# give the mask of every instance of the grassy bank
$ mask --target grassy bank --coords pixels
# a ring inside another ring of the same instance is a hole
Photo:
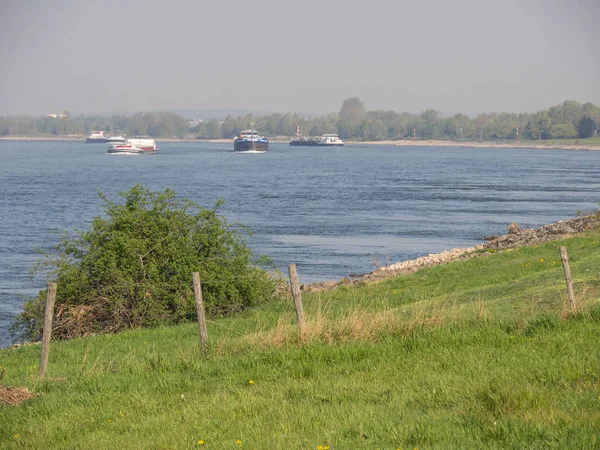
[[[536,140],[523,140],[522,143],[533,144],[540,144],[555,145],[559,144],[576,145],[600,145],[600,137],[594,137],[592,138],[582,138],[560,139]]]
[[[568,249],[580,311],[571,311],[566,303],[564,278],[556,243],[499,253],[483,253],[476,259],[439,266],[380,283],[303,296],[308,329],[300,340],[291,299],[246,312],[241,316],[209,322],[210,352],[203,358],[199,356],[197,328],[193,325],[145,330],[52,343],[47,381],[38,380],[39,345],[0,350],[0,365],[6,369],[3,385],[27,387],[38,395],[19,406],[0,405],[0,440],[3,448],[249,448],[347,449],[444,448],[592,448],[600,446],[600,353],[597,349],[600,332],[599,229],[562,242]]]

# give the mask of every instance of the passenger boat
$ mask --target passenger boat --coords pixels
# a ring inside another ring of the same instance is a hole
[[[344,144],[345,143],[341,140],[337,134],[323,134],[318,142],[317,146],[343,146]]]
[[[269,142],[267,138],[260,136],[256,130],[243,130],[234,140],[234,151],[238,152],[251,151],[259,151],[264,152],[268,150],[268,146]]]
[[[106,143],[106,137],[104,133],[104,131],[90,131],[90,132],[85,141],[87,143]]]
[[[105,142],[111,145],[116,144],[125,144],[126,140],[126,138],[122,135],[112,135],[106,137],[106,141]]]
[[[297,125],[297,129],[293,139],[289,141],[289,145],[294,146],[314,146],[318,145],[319,139],[314,137],[309,138],[305,138],[302,134],[301,128]]]
[[[152,154],[157,152],[158,148],[154,140],[146,136],[136,136],[129,138],[123,143],[116,143],[108,147],[108,153],[115,154]]]

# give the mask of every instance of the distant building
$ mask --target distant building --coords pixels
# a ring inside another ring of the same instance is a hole
[[[57,114],[47,114],[46,117],[53,118],[64,118],[68,117],[68,115],[64,113],[61,113]]]
[[[194,120],[188,121],[188,127],[191,128],[195,127],[204,122],[203,121],[202,119],[198,119]]]

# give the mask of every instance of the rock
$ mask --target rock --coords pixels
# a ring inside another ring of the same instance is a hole
[[[520,228],[518,224],[513,222],[508,227],[508,233],[511,234],[518,234],[520,230]]]

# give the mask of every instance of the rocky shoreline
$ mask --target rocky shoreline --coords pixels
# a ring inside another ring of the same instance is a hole
[[[538,228],[520,228],[515,222],[509,225],[507,234],[499,236],[483,237],[487,242],[465,248],[457,248],[421,257],[413,260],[398,262],[388,266],[381,267],[370,273],[351,275],[341,280],[316,282],[300,286],[303,292],[319,292],[328,291],[343,285],[355,285],[381,281],[389,278],[413,273],[422,268],[431,267],[453,261],[468,259],[482,255],[489,251],[500,251],[559,240],[590,229],[600,225],[600,212],[554,223]]]

